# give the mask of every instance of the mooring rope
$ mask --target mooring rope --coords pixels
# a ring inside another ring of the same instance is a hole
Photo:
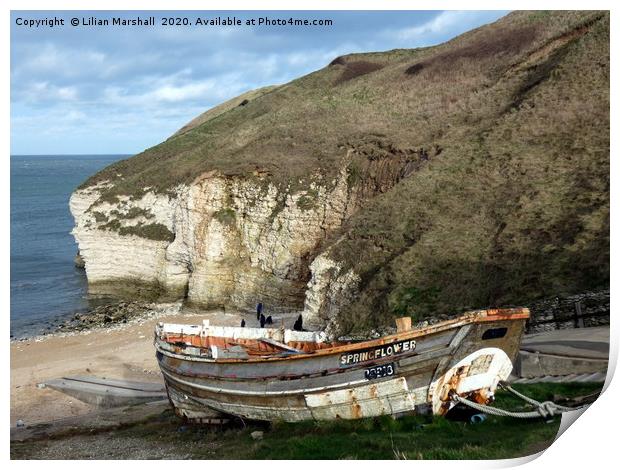
[[[583,406],[574,408],[556,404],[550,401],[544,402],[542,403],[523,394],[519,392],[507,384],[500,382],[500,387],[505,390],[509,392],[522,399],[528,403],[539,407],[545,403],[551,403],[555,409],[561,412],[574,411],[584,407]]]
[[[502,388],[520,398],[529,404],[537,407],[534,410],[521,412],[506,410],[474,402],[455,394],[451,397],[455,400],[478,411],[492,415],[507,417],[529,419],[542,417],[543,418],[550,418],[568,411],[575,411],[589,405],[575,408],[568,407],[556,404],[551,401],[540,402],[517,391],[508,385],[500,383]]]

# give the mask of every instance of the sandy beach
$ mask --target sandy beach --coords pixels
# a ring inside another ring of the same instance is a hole
[[[38,388],[37,384],[51,379],[74,375],[87,375],[150,382],[162,381],[153,346],[153,330],[157,322],[198,324],[205,318],[217,324],[239,326],[242,315],[220,312],[198,313],[189,311],[169,312],[175,309],[165,309],[147,318],[139,318],[126,324],[80,332],[51,335],[11,342],[11,427],[20,419],[27,425],[44,422],[90,412],[96,408],[57,391],[47,388]],[[253,325],[253,314],[243,316],[249,325]]]

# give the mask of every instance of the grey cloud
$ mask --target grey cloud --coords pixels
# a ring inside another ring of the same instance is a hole
[[[11,119],[12,153],[104,153],[125,145],[123,152],[135,152],[161,141],[200,112],[249,89],[290,80],[324,66],[336,56],[352,52],[408,47],[444,41],[465,30],[496,19],[504,13],[498,12],[285,12],[267,13],[271,17],[330,18],[335,22],[331,28],[262,27],[258,28],[205,27],[105,28],[53,28],[29,29],[13,24],[16,17],[42,18],[56,15],[67,20],[73,16],[136,16],[135,12],[12,12],[11,45]],[[212,17],[217,16],[258,17],[266,13],[212,12],[169,12],[165,16]],[[43,137],[34,142],[27,137],[32,133],[49,137],[48,144]],[[90,134],[93,148],[82,147]]]

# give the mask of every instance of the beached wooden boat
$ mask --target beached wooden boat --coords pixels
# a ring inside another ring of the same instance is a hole
[[[322,332],[302,332],[272,328],[249,328],[212,326],[206,321],[201,325],[158,324],[155,333],[157,358],[166,383],[168,395],[176,413],[191,420],[208,422],[217,412],[249,419],[286,421],[352,419],[384,415],[399,415],[417,413],[445,414],[455,404],[454,393],[483,404],[491,402],[498,381],[508,379],[530,311],[521,308],[474,311],[454,319],[412,330],[406,322],[400,323],[397,333],[374,340],[328,342]]]

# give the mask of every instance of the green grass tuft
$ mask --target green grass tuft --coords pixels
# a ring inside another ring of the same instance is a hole
[[[224,225],[234,225],[236,218],[236,213],[234,209],[230,208],[225,208],[217,211],[213,214],[214,218]]]

